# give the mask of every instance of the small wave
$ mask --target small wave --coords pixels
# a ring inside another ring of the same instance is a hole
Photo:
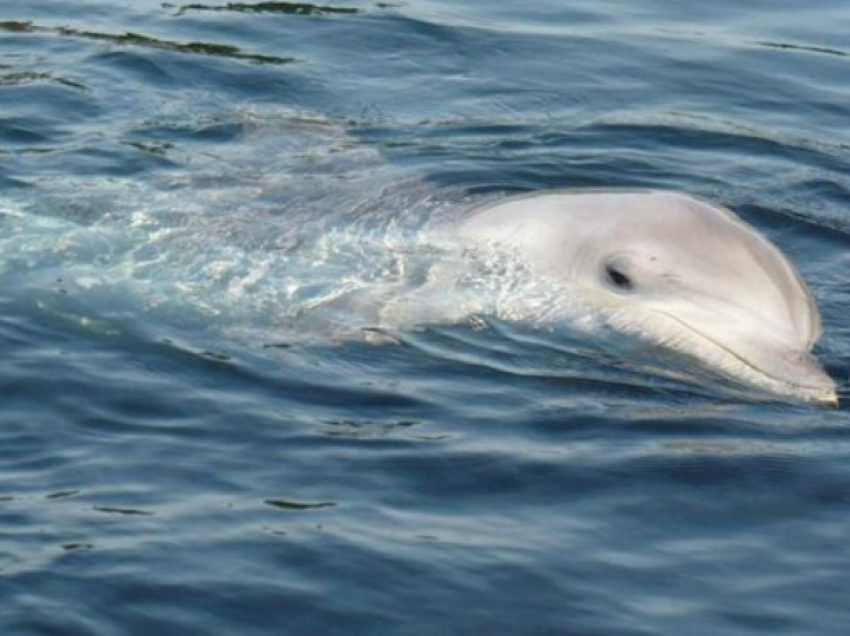
[[[0,31],[15,33],[50,34],[63,37],[100,41],[120,46],[134,46],[186,54],[196,54],[222,57],[264,64],[273,64],[277,65],[295,62],[294,58],[243,52],[239,47],[227,44],[204,42],[180,42],[161,39],[140,33],[128,32],[121,34],[82,30],[63,26],[55,27],[41,26],[29,21],[1,21]]]
[[[164,4],[162,7],[175,10],[175,15],[180,16],[190,12],[218,12],[282,14],[286,15],[309,16],[357,15],[361,10],[351,7],[341,7],[294,2],[272,1],[250,3],[234,2],[223,4],[211,4],[197,3],[176,5],[172,4]]]

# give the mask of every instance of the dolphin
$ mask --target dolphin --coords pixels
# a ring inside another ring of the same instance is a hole
[[[472,208],[458,227],[463,244],[512,252],[537,276],[568,281],[607,326],[644,344],[674,354],[736,383],[778,395],[837,407],[836,385],[810,352],[822,333],[818,310],[810,291],[792,263],[772,242],[725,207],[685,194],[667,190],[563,190],[518,196]]]

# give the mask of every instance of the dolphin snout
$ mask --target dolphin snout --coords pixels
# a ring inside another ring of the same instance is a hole
[[[811,353],[799,353],[791,356],[789,365],[793,370],[792,380],[806,391],[808,399],[816,403],[836,407],[840,404],[834,380],[829,375],[818,360]]]
[[[792,392],[809,401],[827,406],[838,407],[839,401],[835,383],[817,359],[811,353],[804,351],[785,351],[771,347],[750,348],[745,360],[762,373],[783,384],[788,385]]]
[[[791,396],[820,405],[837,406],[839,402],[835,383],[815,357],[799,342],[790,342],[765,328],[761,333],[749,327],[746,314],[705,313],[702,309],[678,305],[675,314],[668,308],[655,310],[656,314],[672,320],[697,340],[682,346],[698,359],[727,376],[781,395]]]

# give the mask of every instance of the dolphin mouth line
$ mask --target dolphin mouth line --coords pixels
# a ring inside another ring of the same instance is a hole
[[[750,370],[773,382],[792,389],[798,389],[797,393],[805,393],[805,397],[821,403],[837,405],[838,399],[834,389],[830,391],[821,386],[800,384],[786,379],[775,376],[733,350],[673,315],[661,310],[654,310],[654,312],[672,320],[694,335],[712,345],[740,362]],[[811,396],[813,392],[817,394]]]

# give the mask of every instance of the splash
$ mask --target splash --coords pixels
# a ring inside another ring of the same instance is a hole
[[[411,171],[387,163],[375,148],[357,140],[341,126],[325,119],[296,113],[242,111],[228,122],[240,131],[235,140],[195,152],[183,150],[178,169],[136,177],[110,179],[61,176],[41,180],[37,197],[5,198],[0,215],[0,274],[21,289],[56,289],[93,307],[237,337],[250,335],[261,340],[349,337],[365,329],[409,329],[420,325],[462,322],[477,314],[518,320],[544,317],[564,309],[565,291],[531,278],[521,264],[494,254],[468,253],[452,241],[452,225],[471,203],[464,193],[437,190]]]

